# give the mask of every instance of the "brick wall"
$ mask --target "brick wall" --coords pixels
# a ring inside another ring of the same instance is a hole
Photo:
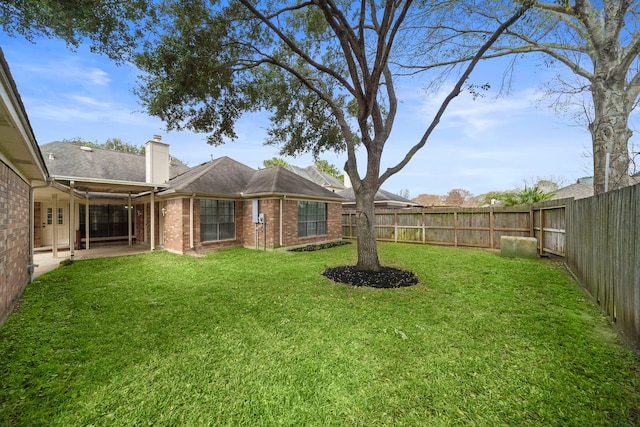
[[[21,295],[29,279],[28,269],[30,236],[29,227],[30,214],[29,185],[24,181],[4,163],[0,161],[0,324],[4,321],[10,313]]]
[[[189,245],[189,220],[190,204],[189,199],[185,198],[165,200],[164,205],[166,212],[164,219],[164,248],[172,252],[184,253],[190,250]]]
[[[328,203],[327,210],[327,235],[298,238],[298,200],[282,199],[282,246],[280,242],[280,207],[281,199],[262,199],[259,203],[259,211],[266,214],[266,247],[272,249],[282,247],[292,247],[341,240],[341,220],[342,208],[340,203]],[[256,237],[255,231],[257,228],[258,248],[264,248],[264,235],[262,225],[255,226],[252,221],[252,206],[251,201],[246,201],[246,211],[244,216],[245,226],[245,238],[244,245],[248,247],[255,247]]]
[[[200,242],[200,199],[194,199],[193,216],[193,235],[194,249],[190,248],[190,198],[164,200],[166,212],[164,219],[164,248],[177,253],[200,252],[239,246],[255,247],[257,234],[258,248],[263,248],[266,240],[266,247],[270,249],[297,246],[341,240],[341,219],[342,209],[340,203],[328,203],[327,234],[303,238],[298,238],[298,200],[282,200],[283,211],[282,246],[280,242],[280,207],[281,199],[262,199],[259,203],[259,211],[265,214],[266,220],[266,225],[255,225],[252,220],[252,200],[235,201],[235,239],[219,241]],[[144,241],[144,215],[138,215],[138,211],[143,212],[143,205],[136,205],[136,239],[139,243]],[[147,229],[147,237],[150,231],[150,206],[146,203]],[[160,215],[160,205],[156,204],[156,215]],[[158,231],[156,229],[156,244],[160,244]]]
[[[144,212],[145,204],[135,204],[134,207],[134,213],[133,211],[134,219],[134,236],[137,243],[148,243],[144,241]]]

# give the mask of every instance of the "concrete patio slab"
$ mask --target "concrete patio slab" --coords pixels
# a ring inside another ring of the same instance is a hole
[[[99,246],[89,249],[80,249],[74,251],[74,260],[79,260],[96,258],[111,257],[136,254],[144,253],[149,251],[149,247],[144,245],[110,245],[106,246]],[[34,278],[58,268],[62,261],[70,259],[70,252],[68,248],[63,250],[58,250],[58,257],[53,257],[52,251],[34,253],[34,262],[37,266],[34,270],[33,278]]]

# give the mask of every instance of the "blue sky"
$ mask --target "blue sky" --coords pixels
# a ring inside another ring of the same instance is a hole
[[[461,95],[453,101],[440,124],[427,144],[403,170],[384,184],[383,188],[394,193],[408,189],[412,198],[422,193],[443,195],[453,188],[464,188],[476,195],[490,191],[512,189],[539,177],[556,176],[572,184],[579,177],[591,175],[591,160],[584,157],[591,145],[590,134],[565,117],[555,114],[540,102],[541,83],[551,77],[551,72],[530,62],[521,64],[511,94],[496,98],[505,64],[497,62],[480,64],[472,76],[472,83],[491,83],[492,89],[476,101],[468,94]],[[71,52],[62,41],[43,39],[33,44],[21,38],[11,38],[0,32],[0,45],[8,62],[39,144],[77,137],[100,143],[115,137],[136,145],[142,145],[158,133],[169,146],[171,154],[193,166],[217,157],[228,156],[255,168],[262,166],[263,160],[278,156],[278,148],[263,145],[266,124],[264,115],[254,114],[243,117],[237,125],[238,140],[216,147],[207,145],[205,135],[188,132],[167,132],[159,119],[146,115],[133,92],[137,71],[125,66],[118,67],[106,58],[90,53],[86,46]],[[424,132],[444,97],[444,93],[425,93],[423,80],[416,78],[403,83],[397,90],[401,102],[399,115],[383,156],[383,168],[395,165]],[[341,168],[347,158],[345,154],[326,153],[323,158]],[[289,163],[304,167],[312,163],[310,155],[286,159]]]

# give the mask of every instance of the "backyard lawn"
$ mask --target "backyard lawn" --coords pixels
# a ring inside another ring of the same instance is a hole
[[[321,275],[325,268],[356,262],[355,244],[312,252],[266,252],[242,249],[220,251],[198,258],[161,252],[116,258],[79,261],[46,274],[27,287],[21,307],[0,328],[0,425],[104,426],[131,425],[364,426],[535,425],[619,426],[640,424],[640,363],[620,342],[613,329],[559,264],[541,260],[507,259],[486,251],[381,243],[380,256],[383,264],[414,271],[422,281],[419,285],[396,289],[357,288],[332,282]]]

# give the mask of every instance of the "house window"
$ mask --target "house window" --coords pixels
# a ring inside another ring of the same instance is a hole
[[[234,205],[233,201],[216,200],[200,199],[200,242],[222,240],[235,238],[235,226]]]
[[[120,237],[124,237],[128,236],[128,210],[126,205],[108,205],[89,205],[89,234],[91,238]],[[80,227],[81,237],[86,238],[86,204],[79,205]],[[132,233],[135,224],[132,220]]]
[[[306,237],[327,234],[327,203],[304,201],[298,201],[298,237]]]
[[[58,209],[57,207],[57,224],[59,225],[63,225],[64,223],[64,209],[59,207]],[[47,208],[47,224],[52,226],[53,222],[53,209],[51,208]]]

